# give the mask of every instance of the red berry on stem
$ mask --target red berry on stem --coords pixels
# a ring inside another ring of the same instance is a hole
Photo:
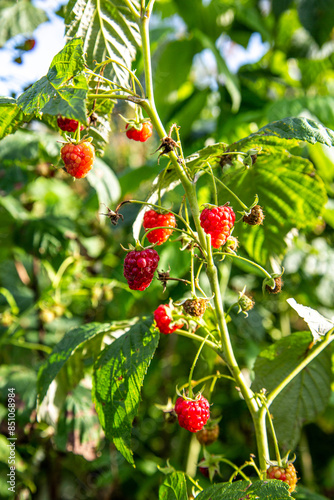
[[[288,484],[290,493],[294,491],[298,480],[296,470],[293,464],[289,463],[286,467],[270,466],[267,470],[267,479],[275,479],[280,480]]]
[[[159,260],[159,256],[154,249],[145,249],[140,251],[132,250],[126,256],[124,262],[124,275],[128,283],[130,289],[143,291],[151,284],[153,277],[158,265]]]
[[[167,305],[160,305],[154,312],[154,317],[157,326],[160,332],[164,334],[169,334],[173,333],[177,329],[182,328],[183,324],[173,324],[170,326],[173,321],[171,313],[173,309]]]
[[[202,429],[206,423],[210,416],[210,406],[208,401],[201,395],[198,399],[192,400],[181,397],[178,398],[175,405],[175,412],[177,413],[180,426],[192,432],[196,432]]]
[[[85,177],[92,168],[94,162],[95,156],[95,151],[94,147],[90,142],[86,141],[78,144],[68,143],[62,147],[61,152],[61,157],[64,162],[66,171],[71,175],[77,179]]]
[[[210,208],[206,208],[201,212],[200,217],[200,226],[204,229],[205,233],[211,235],[211,243],[214,248],[218,248],[226,243],[227,239],[230,235],[231,230],[233,227],[235,220],[235,215],[233,209],[227,205]]]
[[[77,120],[71,119],[58,115],[57,120],[57,124],[60,129],[67,132],[74,132],[77,130],[79,123]],[[80,125],[80,130],[84,130],[84,126]]]
[[[143,220],[143,224],[145,231],[154,227],[167,226],[173,228],[176,226],[176,222],[175,217],[172,213],[165,213],[165,214],[157,212],[154,210],[149,210],[145,212]],[[169,237],[173,231],[172,229],[157,229],[148,233],[147,238],[150,243],[155,243],[159,245],[163,244]]]
[[[130,139],[137,141],[144,142],[150,137],[151,137],[153,130],[153,126],[151,122],[146,121],[141,124],[141,128],[137,129],[136,127],[132,126],[128,123],[126,126],[126,136]]]

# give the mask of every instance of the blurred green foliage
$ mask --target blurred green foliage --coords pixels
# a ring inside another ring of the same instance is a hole
[[[184,283],[170,281],[165,293],[156,279],[145,293],[129,291],[122,273],[123,247],[132,242],[132,226],[140,208],[132,203],[121,208],[125,220],[115,228],[104,215],[122,199],[145,199],[158,173],[167,164],[164,158],[158,166],[152,153],[159,144],[157,137],[142,145],[127,142],[119,115],[134,114],[122,101],[113,107],[110,136],[102,159],[98,158],[95,171],[85,181],[73,182],[59,167],[60,138],[51,122],[32,121],[15,107],[1,132],[8,133],[19,123],[23,128],[0,141],[0,309],[1,320],[0,415],[0,498],[10,498],[6,482],[8,449],[6,412],[7,388],[15,386],[17,398],[17,498],[45,500],[131,499],[142,500],[158,498],[158,489],[164,478],[156,466],[164,467],[169,457],[175,469],[185,469],[190,442],[188,433],[166,420],[156,404],[164,405],[175,392],[175,379],[185,384],[196,348],[186,338],[162,337],[145,379],[140,406],[132,434],[135,470],[104,437],[90,399],[92,368],[100,351],[102,339],[99,335],[80,345],[59,372],[36,419],[37,375],[55,346],[71,328],[94,322],[105,323],[122,320],[129,326],[133,317],[150,316],[159,303],[182,299],[189,291]],[[151,28],[154,76],[158,111],[166,125],[179,124],[185,155],[217,142],[232,144],[271,122],[291,116],[305,116],[333,129],[334,72],[333,9],[331,2],[298,1],[214,0],[157,0]],[[226,295],[226,307],[233,305],[245,284],[257,304],[247,319],[232,308],[229,327],[238,359],[250,379],[257,354],[273,342],[282,341],[293,331],[305,331],[305,324],[285,301],[291,297],[333,319],[334,311],[334,155],[326,145],[298,146],[298,152],[319,178],[329,200],[319,218],[290,231],[277,253],[271,241],[272,253],[263,259],[272,263],[273,254],[284,254],[284,289],[279,296],[262,296],[262,276],[241,261],[228,259],[220,264]],[[309,499],[334,498],[334,399],[332,394],[328,408],[315,422],[306,425],[296,449],[296,465],[302,484],[316,493],[300,488],[294,498]],[[219,441],[210,446],[210,452],[223,455],[240,464],[249,459],[249,450],[255,449],[253,430],[246,407],[228,380],[218,380],[212,414],[221,415]],[[168,241],[159,252],[161,270],[171,268],[171,276],[188,279],[189,254],[180,251],[181,243]],[[0,18],[16,6],[14,26],[34,30],[31,2],[0,2]],[[248,47],[255,32],[261,36],[265,54],[256,62],[241,65],[236,71],[231,69],[234,57]],[[222,367],[219,361],[204,349],[196,373],[197,378]],[[164,196],[163,205],[177,210],[183,193],[179,187]],[[9,21],[0,25],[0,41],[4,42],[18,32]],[[205,180],[199,180],[199,196],[205,202],[211,192]],[[259,164],[264,169],[279,169],[279,157]],[[221,466],[221,481],[227,481],[232,471],[226,464]],[[285,205],[286,222],[294,228],[292,208]],[[240,251],[245,257],[253,251],[252,241]],[[139,74],[143,64],[139,50],[135,62]],[[109,123],[101,134],[101,144],[109,134]],[[199,278],[204,291],[208,289],[204,273]],[[245,182],[244,188],[254,194],[256,187]],[[258,190],[270,205],[271,193],[261,193],[261,185]],[[268,225],[275,226],[268,206]],[[197,476],[203,486],[209,487],[208,480]],[[40,12],[36,22],[45,20]]]

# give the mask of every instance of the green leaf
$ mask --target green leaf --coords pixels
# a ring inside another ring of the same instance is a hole
[[[86,177],[91,186],[95,189],[98,197],[99,203],[103,203],[108,206],[109,203],[116,203],[120,197],[121,191],[118,179],[110,167],[104,162],[100,159],[96,158],[94,163],[94,167],[89,173]]]
[[[286,98],[278,100],[271,104],[267,109],[267,113],[268,119],[272,121],[282,119],[289,115],[296,116],[304,112],[310,113],[318,120],[328,127],[334,127],[334,97],[331,96],[316,95],[311,97],[305,96],[294,98]]]
[[[141,43],[138,26],[133,17],[124,0],[70,0],[67,6],[65,22],[67,27],[66,32],[66,36],[71,37],[79,36],[84,38],[84,50],[86,54],[88,67],[94,68],[96,64],[98,64],[109,59],[117,61],[129,69],[136,55],[137,46]],[[118,83],[123,86],[126,86],[129,80],[129,72],[114,62],[107,65],[104,71],[104,76]],[[139,9],[138,2],[134,0],[133,4]]]
[[[108,323],[91,323],[79,327],[73,328],[67,332],[59,343],[55,347],[44,365],[41,366],[38,375],[37,389],[39,402],[42,402],[47,392],[48,388],[66,362],[79,346],[91,339],[93,339],[96,335],[110,331],[112,328],[112,324]]]
[[[31,35],[36,28],[42,23],[47,21],[48,18],[43,10],[34,6],[32,3],[25,0],[13,1],[0,0],[0,17],[1,21],[0,26],[0,47],[6,43],[6,41],[15,36],[22,34]]]
[[[199,39],[203,45],[203,47],[210,49],[213,53],[215,57],[217,63],[218,73],[223,76],[224,80],[224,84],[231,98],[232,102],[232,111],[237,112],[240,106],[241,100],[241,95],[239,86],[239,82],[237,76],[230,71],[225,61],[221,55],[214,42],[210,37],[205,34],[201,32],[196,31],[196,35]]]
[[[257,147],[263,146],[263,151],[259,154],[256,162],[251,168],[241,172],[237,170],[233,173],[227,175],[227,180],[223,177],[224,183],[228,186],[249,206],[253,203],[256,193],[259,198],[259,204],[264,208],[265,218],[263,225],[251,227],[241,222],[235,226],[233,235],[238,237],[240,241],[251,257],[260,263],[265,264],[269,256],[274,254],[280,257],[284,254],[286,247],[285,237],[292,228],[303,229],[309,229],[314,226],[326,202],[327,197],[323,182],[314,172],[312,164],[308,160],[289,154],[278,147],[269,147],[263,142],[259,142]],[[225,196],[225,201],[230,201],[235,211],[242,209],[238,205],[222,187],[220,196]]]
[[[86,124],[87,122],[85,100],[87,95],[88,85],[84,73],[85,63],[83,55],[83,41],[80,39],[73,39],[53,58],[48,73],[29,88],[18,98],[17,103],[24,113],[38,115],[42,113],[50,114],[54,116],[60,114],[69,118],[74,119]]]
[[[86,460],[91,461],[97,458],[96,454],[97,448],[101,440],[102,434],[97,415],[93,406],[90,389],[79,384],[67,397],[64,406],[61,411],[57,427],[57,433],[55,437],[55,443],[59,449],[79,455],[83,456]]]
[[[133,326],[124,334],[103,350],[94,367],[93,387],[92,394],[98,416],[107,438],[113,441],[116,447],[130,463],[134,464],[131,448],[131,434],[132,422],[137,413],[140,400],[140,392],[145,375],[159,341],[159,333],[152,328],[152,318],[144,319]]]
[[[271,123],[263,127],[257,132],[249,137],[253,137],[259,135],[274,136],[286,139],[295,139],[308,142],[312,144],[320,143],[329,146],[334,146],[334,132],[313,120],[306,118],[299,118],[291,117],[276,121]],[[237,142],[242,144],[244,140]]]
[[[0,139],[4,138],[6,135],[14,133],[23,123],[29,123],[32,118],[32,114],[26,114],[19,108],[15,99],[7,97],[0,97]]]
[[[181,472],[173,472],[172,474],[168,475],[164,482],[159,489],[159,500],[187,500],[188,498],[186,485],[185,474]]]
[[[298,486],[297,490],[293,493],[293,497],[297,500],[329,500],[328,497],[324,497],[324,496],[309,490],[309,489],[303,486],[298,484]]]
[[[333,27],[334,9],[334,3],[327,0],[299,0],[298,12],[300,20],[305,29],[306,28],[320,46],[330,39],[330,35]]]
[[[182,39],[180,40],[173,40],[165,46],[159,55],[159,57],[154,75],[154,87],[157,88],[161,86],[163,87],[163,92],[158,92],[156,98],[158,110],[164,104],[170,107],[171,98],[171,94],[178,91],[180,87],[184,84],[187,79],[191,69],[193,58],[197,50],[199,44],[192,40]]]
[[[331,349],[327,348],[300,372],[277,397],[270,407],[270,411],[273,415],[275,428],[280,446],[286,449],[294,449],[299,439],[301,429],[303,425],[314,420],[326,408],[331,392],[332,373],[331,368]],[[279,385],[299,364],[309,352],[309,346],[312,341],[312,335],[308,332],[298,332],[280,340],[260,353],[254,365],[255,380],[252,385],[252,389],[257,392],[264,388],[269,393]]]
[[[275,500],[285,500],[292,499],[288,492],[288,485],[287,485],[281,481],[275,480],[269,481],[257,481],[252,484],[247,481],[237,481],[233,483],[223,483],[212,485],[201,492],[196,498],[198,500]]]

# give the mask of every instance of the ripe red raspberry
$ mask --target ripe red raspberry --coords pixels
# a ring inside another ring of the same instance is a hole
[[[235,220],[235,215],[232,208],[226,205],[222,206],[210,208],[206,208],[201,212],[200,217],[200,222],[201,226],[207,234],[211,234],[211,243],[214,248],[218,248],[226,242],[228,237],[230,236],[230,232],[233,227]]]
[[[298,480],[296,470],[293,464],[289,463],[286,467],[270,466],[267,470],[267,479],[275,479],[280,480],[288,484],[290,493],[294,491]]]
[[[141,128],[137,129],[133,126],[132,126],[128,123],[126,126],[126,136],[130,139],[137,141],[144,142],[150,137],[151,137],[153,130],[153,126],[151,122],[145,122],[141,123]]]
[[[177,413],[180,426],[192,432],[196,432],[202,429],[206,423],[210,416],[210,406],[208,401],[201,395],[198,399],[194,400],[186,399],[182,397],[178,398],[175,405],[175,412]]]
[[[203,445],[209,445],[213,443],[218,439],[219,433],[219,425],[217,424],[212,427],[205,427],[201,430],[197,432],[196,437],[199,442]]]
[[[85,177],[91,169],[93,165],[95,157],[95,151],[94,147],[90,142],[86,141],[78,144],[68,143],[62,147],[61,152],[61,157],[65,164],[65,168],[68,173],[77,179]]]
[[[171,213],[165,213],[165,214],[157,212],[154,210],[149,210],[145,212],[143,220],[143,224],[145,231],[152,228],[162,226],[167,226],[173,228],[176,226],[175,216]],[[163,244],[169,237],[173,231],[172,229],[158,229],[148,233],[147,238],[150,243],[155,243],[159,245]]]
[[[129,289],[144,291],[151,283],[159,261],[159,256],[154,249],[145,249],[140,251],[132,250],[126,256],[124,262],[124,275],[129,285]]]
[[[170,326],[171,323],[173,323],[172,314],[172,308],[167,305],[160,305],[154,312],[154,317],[157,326],[160,332],[164,334],[169,334],[173,333],[177,329],[182,328],[182,323],[178,324],[173,324]]]
[[[57,120],[57,124],[60,129],[67,132],[75,132],[77,129],[79,124],[77,120],[66,118],[59,115],[58,114]],[[84,126],[80,125],[80,130],[84,130]]]

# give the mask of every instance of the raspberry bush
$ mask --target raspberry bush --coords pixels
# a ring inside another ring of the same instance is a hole
[[[325,113],[326,92],[331,88],[330,71],[313,81],[305,63],[320,61],[320,46],[330,40],[331,30],[324,24],[320,34],[306,22],[310,34],[300,33],[302,21],[320,15],[315,5],[311,16],[301,15],[294,5],[260,5],[254,1],[232,5],[225,2],[130,0],[92,2],[73,0],[64,7],[67,43],[53,59],[47,74],[16,97],[0,98],[1,209],[4,214],[0,301],[2,354],[0,372],[0,387],[17,387],[19,499],[46,494],[43,479],[38,494],[30,471],[52,471],[48,498],[133,498],[133,484],[137,485],[138,498],[224,499],[312,497],[311,489],[319,470],[311,467],[307,449],[315,444],[306,425],[312,421],[323,434],[332,427],[316,420],[331,403],[332,375],[330,344],[334,338],[330,289],[331,272],[320,274],[325,266],[324,249],[329,252],[329,228],[333,227],[331,172],[325,149],[334,146],[331,105]],[[232,73],[222,57],[228,36],[232,44],[249,39],[251,27],[266,22],[261,34],[270,40],[270,51],[259,64]],[[206,90],[198,76],[211,55],[218,63]],[[17,12],[29,11],[30,27],[43,15],[31,2],[17,3]],[[280,455],[288,449],[296,452],[296,468]],[[7,450],[11,439],[8,426],[3,430],[3,450]],[[298,117],[284,118],[283,109],[296,109]],[[81,467],[83,471],[73,491],[71,481]],[[7,399],[1,399],[1,411],[5,416]],[[311,36],[315,37],[312,47],[303,46]],[[61,466],[66,471],[63,482],[58,476]],[[7,467],[5,451],[0,466]],[[309,104],[308,117],[300,115]],[[322,66],[330,67],[330,55]],[[312,260],[304,257],[312,248]],[[312,308],[317,306],[328,319]]]

